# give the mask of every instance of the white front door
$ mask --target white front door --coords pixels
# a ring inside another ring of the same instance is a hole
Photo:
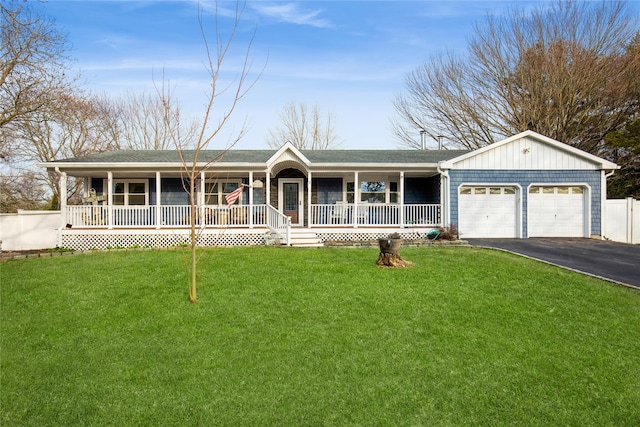
[[[458,230],[463,238],[518,238],[518,188],[514,186],[484,186],[464,185],[459,188],[458,209]]]
[[[304,211],[303,207],[304,189],[304,179],[300,178],[288,178],[279,180],[279,210],[285,215],[291,217],[291,225],[303,225],[304,221]]]

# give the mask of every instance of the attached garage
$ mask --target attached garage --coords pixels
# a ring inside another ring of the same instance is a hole
[[[514,186],[490,186],[464,185],[459,188],[459,223],[458,230],[464,238],[512,238],[519,237],[518,228],[519,221],[518,208],[518,188]]]
[[[532,185],[528,191],[528,237],[589,237],[586,227],[588,214],[585,201],[588,190],[585,186],[573,185],[569,186],[545,185]]]
[[[618,168],[616,164],[532,131],[526,131],[519,134],[440,163],[438,168],[441,173],[441,184],[443,199],[443,223],[457,227],[462,238],[590,237],[602,235],[603,206],[606,200],[606,180]]]

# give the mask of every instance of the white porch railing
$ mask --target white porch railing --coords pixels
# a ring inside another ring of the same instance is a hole
[[[271,204],[266,205],[267,211],[267,225],[269,229],[272,233],[277,234],[280,238],[284,240],[284,243],[288,246],[290,245],[291,225],[291,218],[283,214],[273,207]]]
[[[336,203],[334,204],[315,204],[311,206],[311,226],[390,226],[423,225],[441,225],[441,204],[415,204],[405,205],[381,203],[369,203],[357,204]]]
[[[433,226],[442,224],[440,204],[412,204],[408,205],[373,203],[353,204],[337,203],[335,204],[312,204],[311,210],[310,226],[322,227],[333,226],[407,226],[418,225]],[[191,207],[186,205],[138,206],[97,206],[67,206],[66,222],[73,227],[94,228],[143,228],[188,227],[191,221]],[[230,206],[197,206],[196,224],[209,227],[241,227],[268,226],[271,231],[278,234],[282,239],[287,239],[288,231],[290,227],[290,220],[271,205],[236,205]]]
[[[66,222],[73,227],[87,227],[92,228],[119,227],[154,227],[158,228],[169,227],[188,227],[191,222],[191,207],[187,205],[164,205],[159,207],[159,216],[157,206],[114,206],[110,207],[105,205],[91,206],[67,206],[66,217]],[[238,206],[211,206],[197,207],[196,221],[198,225],[225,227],[230,226],[241,227],[262,226],[266,225],[266,205],[240,205]]]

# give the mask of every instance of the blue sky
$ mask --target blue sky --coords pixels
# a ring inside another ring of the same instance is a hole
[[[279,113],[290,102],[318,105],[322,112],[333,112],[336,132],[343,149],[394,149],[398,143],[392,135],[390,120],[394,113],[392,102],[394,96],[403,90],[405,76],[435,53],[448,49],[463,54],[475,22],[482,22],[488,13],[499,14],[515,4],[529,7],[540,2],[512,1],[250,1],[246,5],[231,51],[223,67],[223,82],[232,77],[243,60],[248,43],[255,31],[251,55],[256,73],[265,67],[255,86],[241,102],[221,140],[212,143],[209,148],[219,148],[247,121],[250,131],[235,147],[246,149],[264,149],[266,133],[280,124]],[[198,23],[198,3],[194,1],[73,1],[50,0],[41,6],[44,14],[55,19],[58,27],[67,33],[71,46],[70,56],[75,59],[74,66],[82,72],[85,88],[117,97],[129,91],[154,92],[154,80],[161,81],[163,71],[186,115],[202,113],[209,78],[204,66],[205,53]],[[200,5],[209,42],[213,44],[214,17],[210,2],[202,1]],[[219,2],[218,21],[224,33],[232,22],[227,13],[234,3]]]

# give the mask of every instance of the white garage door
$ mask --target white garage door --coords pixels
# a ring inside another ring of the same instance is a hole
[[[528,207],[528,237],[586,237],[585,226],[586,211],[585,206],[585,188],[578,186],[533,186],[529,188]]]
[[[517,188],[510,186],[489,186],[485,187],[475,186],[462,186],[459,191],[458,228],[462,238],[517,238],[517,220],[518,216],[517,195]]]

